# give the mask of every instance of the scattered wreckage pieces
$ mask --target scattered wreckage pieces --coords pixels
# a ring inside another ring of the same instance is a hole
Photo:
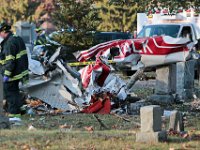
[[[33,100],[27,99],[26,102],[30,107],[36,107],[43,104],[43,102],[41,100],[37,99],[38,100]]]
[[[110,96],[112,95],[122,101],[127,98],[127,94],[131,89],[131,88],[139,78],[143,72],[145,68],[140,68],[131,78],[127,85],[126,85],[124,81],[109,72],[112,70],[108,64],[108,58],[111,54],[111,48],[118,47],[119,52],[120,52],[118,56],[112,56],[113,60],[117,63],[131,63],[132,66],[137,64],[139,60],[143,63],[142,67],[146,67],[150,64],[154,66],[162,65],[166,63],[173,63],[181,60],[178,57],[174,60],[166,56],[172,55],[171,49],[175,51],[175,54],[180,52],[181,54],[187,50],[187,55],[189,55],[189,49],[185,46],[188,44],[183,41],[178,41],[175,43],[167,42],[171,38],[163,36],[156,36],[156,37],[140,39],[118,40],[102,43],[89,49],[88,51],[82,51],[77,58],[80,61],[86,61],[95,56],[96,56],[96,63],[83,68],[81,74],[82,84],[86,91],[85,93],[89,99],[82,98],[82,90],[79,83],[80,79],[78,74],[68,67],[63,65],[62,61],[59,57],[60,53],[62,49],[60,48],[56,50],[49,60],[49,65],[55,64],[55,71],[60,70],[54,75],[45,80],[40,81],[40,80],[32,78],[33,84],[29,83],[28,90],[30,96],[39,98],[53,107],[65,110],[73,111],[74,110],[81,110],[80,106],[75,99],[78,98],[82,99],[82,101],[91,104],[88,107],[83,109],[82,112],[93,113],[106,113],[110,112],[111,108],[111,102],[112,100]],[[105,98],[100,97],[94,101],[91,97],[100,92],[112,94]],[[167,45],[163,51],[160,50],[163,45]],[[45,70],[50,69],[48,66],[44,66]],[[178,43],[179,43],[179,47],[173,47]],[[160,59],[153,59],[158,57],[159,55]],[[104,109],[101,111],[102,107]]]
[[[82,81],[83,86],[85,89],[85,94],[87,94],[89,98],[88,102],[89,106],[88,106],[81,111],[83,113],[94,113],[105,114],[109,114],[111,110],[111,100],[113,103],[113,99],[118,99],[119,101],[123,101],[126,99],[127,95],[126,91],[125,86],[126,85],[124,81],[116,75],[110,73],[111,69],[107,62],[107,59],[104,58],[100,56],[100,57],[96,59],[96,64],[87,66],[80,70]]]
[[[78,75],[71,76],[74,74],[75,74],[73,70],[68,66],[67,65],[63,66],[63,65],[60,61],[56,61],[56,65],[62,70],[65,76],[63,78],[63,82],[62,82],[63,84],[67,89],[70,93],[77,97],[78,95],[79,97],[83,95],[82,94],[81,87],[79,87],[80,83],[79,85],[79,79]]]
[[[91,96],[91,99],[89,103],[90,105],[85,108],[80,112],[84,113],[94,113],[105,114],[109,114],[111,110],[111,98],[110,100],[111,94],[109,93],[104,92],[102,93],[95,94]]]
[[[33,85],[31,85],[31,80],[29,84],[31,86],[27,87],[29,95],[32,97],[34,97],[38,98],[42,100],[48,104],[52,106],[50,107],[58,108],[64,110],[70,110],[75,109],[75,106],[73,106],[69,105],[68,101],[72,101],[71,96],[71,95],[66,89],[62,83],[63,83],[63,78],[65,78],[61,75],[58,75],[52,78],[48,81],[44,81],[39,84]]]
[[[82,94],[81,88],[79,86],[79,74],[75,74],[71,68],[66,66],[64,62],[60,57],[62,49],[61,47],[57,48],[55,52],[51,55],[51,56],[43,58],[45,59],[45,63],[39,59],[40,55],[38,52],[44,50],[39,47],[38,51],[35,51],[37,55],[33,55],[34,53],[34,49],[33,52],[28,51],[28,55],[29,61],[30,67],[29,65],[30,72],[29,81],[27,85],[21,85],[20,89],[28,93],[30,97],[38,98],[47,104],[49,104],[52,108],[56,108],[65,111],[74,111],[79,110],[79,107],[74,100],[75,97],[80,97]],[[47,53],[48,49],[45,52]]]
[[[72,69],[66,66],[58,59],[57,59],[60,53],[60,49],[58,49],[51,57],[49,60],[50,65],[55,65],[53,72],[47,65],[48,74],[47,78],[44,80],[41,75],[37,76],[32,75],[29,84],[25,88],[28,92],[31,97],[35,97],[43,101],[48,104],[53,108],[57,108],[66,111],[80,111],[80,109],[82,113],[92,113],[109,114],[111,111],[111,102],[113,99],[117,99],[120,101],[124,101],[127,97],[127,91],[126,84],[121,78],[114,74],[111,74],[111,69],[107,62],[108,60],[104,57],[99,54],[94,65],[90,65],[83,68],[81,73],[82,84],[85,89],[84,95],[81,93],[84,91],[80,85],[80,80],[78,72],[72,71]],[[130,84],[128,84],[130,87],[136,82],[132,79]],[[85,102],[87,106],[80,104]],[[134,79],[135,81],[138,77]]]
[[[194,111],[200,111],[200,99],[197,99],[193,101],[188,105],[191,105],[191,110]]]
[[[88,103],[91,105],[82,110],[82,112],[87,113],[99,113],[103,114],[110,113],[110,112],[112,108],[109,108],[114,99],[118,99],[118,101],[123,101],[127,98],[127,94],[135,83],[142,75],[144,71],[144,68],[140,68],[131,78],[127,84],[119,77],[116,75],[111,73],[111,70],[106,56],[104,56],[104,52],[108,50],[106,48],[105,46],[105,50],[99,49],[98,53],[98,48],[94,47],[90,50],[96,49],[96,52],[92,54],[92,56],[88,56],[91,53],[88,53],[87,57],[91,57],[96,54],[96,61],[94,65],[89,65],[83,68],[79,71],[81,75],[82,83],[83,86],[91,97],[91,99]],[[99,95],[103,94],[104,93],[108,93],[108,97],[107,99],[97,95],[97,93],[101,93]],[[80,58],[85,57],[85,53],[87,53],[87,52],[83,53],[80,53]]]
[[[53,108],[48,104],[42,101],[43,100],[35,99],[27,99],[26,101],[26,105],[23,106],[23,109],[25,109],[27,114],[32,115],[30,116],[38,114],[37,115],[51,114],[53,115],[60,114],[64,113],[64,111],[60,109],[54,108]]]

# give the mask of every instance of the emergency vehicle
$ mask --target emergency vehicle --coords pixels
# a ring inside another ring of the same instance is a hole
[[[144,13],[138,13],[137,16],[137,38],[151,37],[156,36],[164,35],[173,37],[174,38],[178,38],[182,37],[189,38],[191,42],[194,42],[195,44],[196,49],[199,50],[200,48],[200,18],[199,14],[196,14],[192,8],[191,11],[184,11],[181,13],[171,15],[163,14],[152,14],[148,15]]]

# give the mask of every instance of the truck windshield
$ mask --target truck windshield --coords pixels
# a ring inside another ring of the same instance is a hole
[[[178,35],[180,29],[180,25],[147,25],[149,26],[145,26],[140,32],[137,37],[137,38],[150,37],[155,36],[166,35],[176,38]]]

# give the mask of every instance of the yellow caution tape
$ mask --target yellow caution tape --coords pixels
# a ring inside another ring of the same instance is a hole
[[[89,61],[85,62],[78,62],[66,63],[70,66],[83,66],[93,64],[95,64],[95,61]],[[108,60],[109,63],[116,63],[112,60]]]
[[[154,15],[150,14],[149,13],[148,18],[153,18],[153,16]]]

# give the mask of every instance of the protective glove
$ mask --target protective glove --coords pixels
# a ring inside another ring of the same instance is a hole
[[[8,82],[9,81],[9,77],[8,76],[4,76],[3,78],[3,82]]]

